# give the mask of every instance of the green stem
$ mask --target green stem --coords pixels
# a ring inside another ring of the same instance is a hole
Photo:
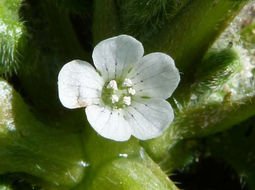
[[[193,0],[189,5],[185,7],[181,13],[177,15],[173,21],[165,25],[159,33],[152,38],[146,45],[146,49],[150,51],[161,51],[165,52],[173,57],[180,71],[184,72],[185,78],[189,80],[188,76],[192,76],[192,72],[188,72],[194,69],[201,59],[212,43],[226,27],[229,23],[247,2],[248,1],[236,0]]]
[[[127,190],[155,190],[159,189],[166,190],[176,190],[178,189],[174,184],[158,166],[157,164],[153,162],[144,150],[139,144],[138,139],[132,138],[126,142],[117,142],[105,139],[97,135],[96,132],[91,129],[87,128],[88,130],[84,132],[84,148],[86,157],[90,163],[89,172],[87,172],[81,184],[73,189],[78,190],[88,189],[95,190],[109,190],[107,189],[116,190],[124,189]]]
[[[137,38],[143,42],[150,41],[151,38],[158,33],[164,24],[171,21],[191,0],[155,0],[117,0],[117,2],[119,9],[121,26],[122,32],[133,36]]]
[[[218,103],[210,103],[206,105],[194,107],[190,107],[180,111],[181,112],[177,113],[174,121],[167,130],[161,137],[142,143],[148,152],[150,156],[156,160],[160,161],[171,147],[175,145],[179,140],[186,138],[195,138],[202,137],[213,134],[227,129],[234,125],[239,123],[254,115],[255,113],[255,96],[248,96],[233,102],[226,101]]]

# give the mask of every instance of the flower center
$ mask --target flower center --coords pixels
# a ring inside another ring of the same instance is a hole
[[[123,81],[113,80],[106,82],[103,88],[102,93],[102,99],[105,104],[115,108],[122,108],[128,106],[130,106],[132,102],[132,98],[136,93],[135,89],[131,88],[133,87],[133,84],[131,80],[127,78]]]

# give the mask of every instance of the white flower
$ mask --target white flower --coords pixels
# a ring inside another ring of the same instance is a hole
[[[92,56],[96,69],[88,63],[84,61],[76,60],[70,62],[63,66],[58,77],[58,87],[60,100],[65,107],[72,109],[74,108],[85,107],[87,118],[92,127],[103,137],[119,141],[124,141],[129,139],[131,135],[139,139],[146,140],[160,136],[173,120],[174,114],[171,106],[165,99],[169,98],[178,85],[180,78],[179,73],[171,57],[162,53],[153,53],[143,56],[144,52],[142,44],[131,36],[123,35],[107,39],[99,43],[94,49]]]

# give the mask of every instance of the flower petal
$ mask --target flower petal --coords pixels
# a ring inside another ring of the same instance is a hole
[[[111,108],[104,106],[106,107],[95,105],[91,105],[86,108],[86,112],[87,118],[92,127],[103,137],[117,141],[125,141],[129,139],[131,135],[131,129],[126,120],[124,119],[123,114],[123,110],[119,110],[115,109],[111,110]]]
[[[74,108],[85,107],[91,104],[96,104],[100,102],[101,96],[101,92],[103,85],[103,80],[96,71],[93,66],[86,62],[78,60],[74,60],[64,65],[60,71],[58,77],[58,91],[60,100],[63,105],[68,108],[72,109]]]
[[[127,77],[132,80],[134,86],[133,86],[136,91],[138,96],[145,96],[158,98],[162,98],[166,99],[170,97],[178,85],[180,78],[179,71],[175,66],[174,61],[171,57],[163,53],[152,53],[143,57],[140,61],[132,70]]]
[[[126,118],[133,130],[132,135],[139,139],[144,140],[146,140],[154,138],[161,136],[164,130],[166,130],[174,118],[174,113],[172,108],[170,104],[166,101],[162,99],[157,99],[153,98],[149,99],[145,99],[137,97],[132,103],[132,105],[126,108]]]
[[[130,36],[126,35],[121,35],[119,36],[107,39],[101,42],[95,47],[92,55],[95,66],[102,74],[104,79],[109,81],[109,80],[117,78],[122,78],[135,63],[137,63],[144,53],[144,50],[142,44],[134,38]]]

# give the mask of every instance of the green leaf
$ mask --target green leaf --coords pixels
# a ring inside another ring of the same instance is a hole
[[[157,35],[161,28],[165,26],[167,23],[171,22],[174,17],[179,13],[181,9],[187,5],[191,0],[181,0],[183,1],[175,0],[118,0],[117,3],[119,8],[121,31],[124,33],[126,33],[138,38],[141,42],[150,41],[153,35]]]
[[[179,70],[184,73],[186,81],[190,81],[193,75],[193,72],[189,72],[199,64],[205,53],[214,41],[219,35],[228,25],[229,23],[248,1],[236,0],[194,0],[189,3],[173,20],[162,27],[161,31],[152,37],[145,46],[149,52],[158,51],[165,52],[173,57]]]
[[[9,76],[14,72],[17,72],[19,65],[20,60],[22,57],[20,53],[19,48],[21,45],[22,47],[25,42],[24,37],[25,29],[23,23],[19,17],[19,10],[21,6],[22,2],[22,0],[4,0],[0,1],[0,56],[0,75]]]
[[[60,103],[57,90],[57,76],[62,66],[69,61],[76,59],[80,59],[89,61],[89,57],[82,48],[78,40],[70,19],[70,11],[58,6],[54,2],[49,0],[45,1],[38,0],[25,3],[21,11],[21,14],[26,23],[28,45],[23,48],[23,57],[18,75],[21,85],[22,90],[26,95],[26,97],[33,106],[40,117],[44,117],[45,120],[51,121],[65,118],[67,112]]]
[[[0,92],[1,96],[0,103],[0,165],[0,173],[2,174],[6,173],[21,172],[43,179],[43,181],[38,180],[42,185],[46,184],[52,186],[68,187],[73,186],[80,181],[84,174],[84,171],[87,165],[83,155],[82,141],[79,132],[71,132],[54,128],[55,126],[46,125],[40,121],[37,120],[27,105],[23,101],[19,94],[5,81],[1,80],[0,83]]]
[[[93,44],[95,45],[101,41],[108,38],[118,35],[120,33],[118,13],[116,4],[114,0],[100,1],[102,0],[94,0],[94,13],[92,30],[93,34]]]

